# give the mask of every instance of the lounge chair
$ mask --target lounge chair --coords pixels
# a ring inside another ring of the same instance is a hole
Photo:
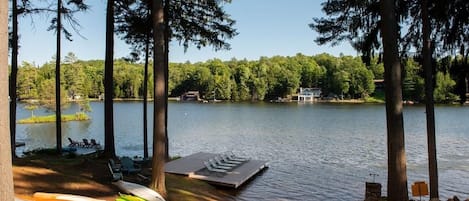
[[[244,162],[250,160],[249,158],[239,157],[237,156],[232,152],[231,151],[226,154],[226,155],[229,160],[236,161],[240,161]]]
[[[109,158],[108,164],[109,162],[110,166],[114,172],[121,172],[121,164],[116,164],[114,160],[111,158],[110,160]]]
[[[209,162],[205,161],[203,162],[205,166],[207,169],[208,170],[211,172],[222,173],[227,173],[228,171],[224,169],[221,169],[213,167]]]
[[[121,159],[121,163],[122,167],[121,168],[122,172],[127,173],[133,173],[140,172],[141,170],[141,168],[134,163],[133,160],[128,157],[122,157]]]
[[[90,139],[91,148],[92,147],[93,147],[97,149],[101,149],[101,145],[98,143],[97,143],[95,139]]]
[[[88,148],[91,147],[91,143],[88,143],[90,142],[86,139],[82,139],[83,143],[82,147]]]
[[[243,163],[242,161],[237,161],[229,160],[225,155],[221,155],[214,158],[220,161],[220,162],[225,163],[239,165]]]
[[[109,161],[108,166],[112,179],[112,181],[124,180],[123,179],[123,177],[122,172],[115,170],[112,166],[110,162]]]
[[[239,165],[239,164],[230,163],[224,162],[218,157],[217,156],[212,159],[217,163],[217,164],[230,167],[235,167]]]
[[[77,141],[72,140],[70,137],[68,139],[70,143],[68,146],[71,147],[79,146],[81,144]]]
[[[233,169],[234,166],[227,164],[228,165],[221,164],[212,159],[208,159],[210,160],[208,161],[211,166],[215,168],[229,170]]]

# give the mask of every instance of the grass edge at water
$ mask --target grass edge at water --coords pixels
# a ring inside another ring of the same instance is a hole
[[[28,118],[22,119],[19,120],[18,123],[23,124],[45,123],[47,123],[56,122],[56,115],[54,114],[51,115],[43,116],[33,116]],[[65,114],[61,115],[61,120],[62,122],[71,121],[85,121],[90,120],[89,116],[85,113],[79,112],[80,113],[72,114]]]

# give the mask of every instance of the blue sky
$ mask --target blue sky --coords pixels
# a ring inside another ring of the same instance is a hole
[[[346,55],[356,55],[356,53],[347,42],[333,47],[329,45],[319,46],[312,41],[317,37],[317,33],[308,27],[314,17],[319,17],[324,15],[321,11],[321,1],[311,0],[233,0],[232,3],[223,6],[236,22],[235,27],[239,33],[235,38],[228,41],[231,45],[232,50],[223,50],[216,52],[209,46],[200,50],[190,47],[186,53],[175,41],[170,46],[170,62],[183,62],[188,61],[192,62],[205,61],[209,59],[218,58],[229,61],[231,58],[255,60],[262,56],[272,56],[276,55],[289,56],[301,53],[308,55],[313,55],[325,52],[335,55],[342,53]],[[91,5],[91,9],[85,13],[76,16],[82,26],[79,33],[86,38],[81,37],[74,33],[72,42],[63,40],[62,47],[62,55],[72,51],[80,60],[99,59],[104,59],[105,41],[105,0],[87,0]],[[46,32],[51,16],[37,16],[33,18],[29,17],[19,18],[20,46],[19,57],[20,61],[34,62],[38,66],[50,60],[55,53],[55,32]],[[129,52],[129,47],[117,37],[115,37],[115,58],[127,56]]]

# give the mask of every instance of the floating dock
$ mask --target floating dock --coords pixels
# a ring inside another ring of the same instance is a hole
[[[267,161],[255,160],[249,160],[243,163],[226,173],[216,173],[208,171],[205,166],[203,162],[215,157],[221,154],[217,154],[200,152],[166,163],[165,168],[165,172],[175,174],[189,176],[187,177],[205,181],[217,185],[235,188],[237,188],[264,169],[268,167]]]
[[[95,153],[99,151],[100,149],[91,148],[87,148],[77,147],[75,153],[75,154],[80,155],[90,155]]]
[[[20,147],[25,146],[25,142],[15,142],[15,147]]]

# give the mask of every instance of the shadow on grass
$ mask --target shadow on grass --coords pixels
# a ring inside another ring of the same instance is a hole
[[[32,196],[34,192],[40,192],[61,193],[81,195],[86,196],[103,199],[111,199],[116,197],[118,190],[111,185],[109,174],[107,171],[106,161],[98,159],[92,159],[85,157],[68,158],[49,154],[31,156],[26,158],[14,159],[13,165],[14,175],[15,194],[22,196]]]

